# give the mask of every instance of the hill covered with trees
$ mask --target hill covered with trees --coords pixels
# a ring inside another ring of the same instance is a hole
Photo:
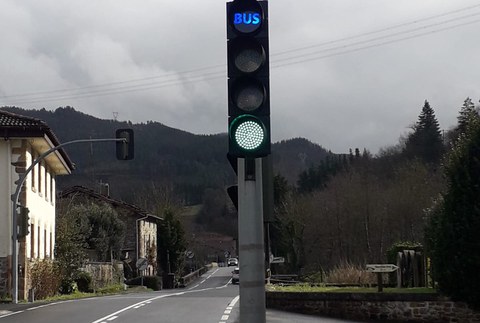
[[[207,189],[224,190],[226,186],[231,185],[235,182],[235,175],[226,157],[228,143],[226,134],[198,135],[172,128],[155,121],[137,124],[100,119],[80,112],[71,107],[58,108],[54,111],[40,110],[29,110],[13,107],[4,107],[3,109],[17,114],[29,116],[43,120],[50,126],[61,142],[65,142],[78,139],[99,138],[114,138],[116,129],[129,127],[135,130],[135,159],[130,162],[116,160],[113,143],[77,144],[64,148],[77,166],[73,175],[58,178],[58,185],[60,189],[75,185],[82,185],[94,188],[101,182],[109,184],[111,196],[133,203],[139,199],[138,195],[148,195],[148,191],[155,187],[169,187],[184,205],[192,205],[201,203]],[[328,153],[324,148],[305,139],[297,138],[273,144],[272,148],[275,173],[280,173],[292,183],[296,182],[299,173],[303,171],[310,165],[317,163],[324,158]]]

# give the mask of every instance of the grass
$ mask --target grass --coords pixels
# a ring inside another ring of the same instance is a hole
[[[334,287],[312,286],[309,284],[300,284],[296,285],[285,286],[275,285],[271,285],[267,286],[267,291],[292,292],[316,292],[339,293],[376,293],[378,292],[377,288],[359,287]],[[383,293],[416,293],[420,294],[429,293],[436,293],[436,290],[432,288],[383,288]]]
[[[57,295],[40,300],[37,302],[44,302],[61,301],[78,299],[116,294],[123,294],[137,292],[153,291],[142,286],[132,287],[125,290],[122,284],[118,284],[116,285],[112,285],[96,290],[96,292],[88,293],[75,291],[74,293],[70,294],[61,295]]]

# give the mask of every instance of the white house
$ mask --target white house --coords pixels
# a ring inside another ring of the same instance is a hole
[[[11,267],[12,259],[12,202],[11,197],[16,189],[16,182],[19,178],[38,156],[50,149],[59,145],[59,140],[45,122],[34,118],[19,115],[0,110],[0,254],[0,295],[11,295],[12,285]],[[19,204],[29,209],[30,223],[29,234],[18,241],[18,263],[19,267],[18,284],[18,299],[26,299],[29,286],[29,264],[37,259],[53,258],[55,242],[55,176],[70,174],[74,167],[72,162],[64,150],[60,149],[48,156],[44,160],[34,167],[28,175],[20,192]]]

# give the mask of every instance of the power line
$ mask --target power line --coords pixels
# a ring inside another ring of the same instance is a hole
[[[2,98],[13,100],[17,98],[15,105],[83,98],[118,94],[156,89],[165,87],[216,79],[225,77],[225,64],[210,66],[156,76],[100,84],[71,89],[36,92],[5,96]],[[337,56],[407,40],[480,22],[480,20],[475,20],[455,25],[451,25],[443,28],[430,30],[412,35],[379,42],[377,41],[413,33],[422,30],[440,26],[480,15],[480,11],[471,14],[417,27],[364,40],[352,42],[307,53],[272,60],[272,69],[330,57]],[[400,24],[378,30],[319,44],[276,53],[270,56],[278,56],[313,48],[341,42],[379,33],[418,23],[417,20],[412,22]],[[476,5],[425,18],[424,20],[431,20],[436,18],[443,17],[480,6]],[[322,54],[333,51],[337,52],[324,55]],[[359,45],[366,45],[360,47],[348,49]],[[212,71],[221,67],[221,71]],[[153,80],[160,80],[152,82],[144,83]],[[199,73],[206,70],[208,73]]]

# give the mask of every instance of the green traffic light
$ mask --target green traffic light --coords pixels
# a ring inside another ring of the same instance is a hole
[[[230,134],[233,138],[234,143],[242,150],[248,152],[254,152],[259,149],[263,147],[267,139],[266,128],[264,124],[260,120],[254,116],[250,115],[243,115],[235,119],[234,119],[231,125]]]

